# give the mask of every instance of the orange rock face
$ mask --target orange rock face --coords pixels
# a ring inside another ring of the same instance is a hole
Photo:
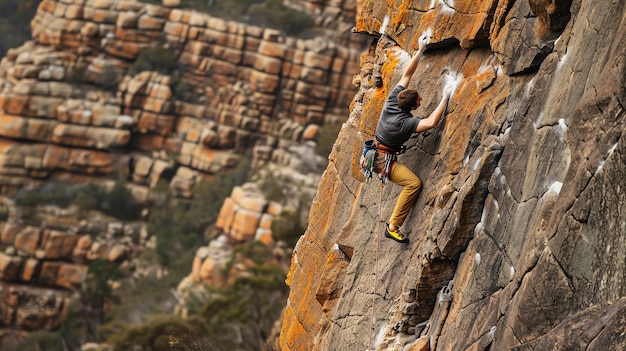
[[[625,308],[623,200],[626,186],[624,172],[625,85],[626,70],[623,20],[626,10],[624,3],[600,4],[594,1],[473,1],[469,0],[384,2],[361,0],[355,31],[377,35],[360,60],[361,72],[353,78],[359,89],[350,106],[350,117],[335,143],[310,213],[308,229],[296,245],[287,282],[291,289],[279,341],[281,351],[312,350],[566,350],[574,348],[620,349],[626,347],[625,339],[613,330],[596,334],[598,339],[591,340],[586,333],[592,328],[623,328]],[[443,118],[435,128],[407,140],[408,151],[397,158],[420,178],[424,186],[401,229],[411,241],[403,246],[384,237],[381,232],[393,209],[402,187],[389,183],[382,188],[376,179],[364,184],[357,165],[364,141],[372,138],[387,94],[395,86],[423,34],[429,35],[429,44],[408,87],[419,91],[423,101],[413,116],[426,119],[439,103],[446,84],[454,88]],[[598,24],[590,31],[588,23]]]

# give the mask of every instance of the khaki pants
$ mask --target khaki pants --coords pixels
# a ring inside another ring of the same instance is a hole
[[[397,201],[390,219],[389,223],[399,228],[404,222],[411,208],[421,189],[422,185],[421,180],[407,167],[396,161],[392,166],[389,178],[392,182],[403,187]],[[380,173],[385,163],[378,160],[382,160],[384,155],[379,154],[377,158],[376,167],[376,171]]]

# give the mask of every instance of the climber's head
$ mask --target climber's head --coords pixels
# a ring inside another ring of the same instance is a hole
[[[405,89],[398,94],[398,102],[399,108],[405,111],[409,112],[416,109],[420,106],[421,98],[417,92],[417,91],[410,89]]]

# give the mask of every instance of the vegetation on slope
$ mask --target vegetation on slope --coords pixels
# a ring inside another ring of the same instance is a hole
[[[40,225],[37,206],[54,205],[64,209],[74,205],[79,209],[81,217],[87,217],[89,211],[98,211],[121,220],[128,221],[140,219],[141,209],[128,188],[126,180],[120,178],[116,181],[111,189],[95,184],[81,184],[73,185],[62,182],[49,182],[32,189],[21,191],[16,196],[16,203],[23,208],[23,218],[29,225]]]
[[[31,35],[30,22],[36,12],[38,6],[41,0],[0,0],[0,31],[3,35],[0,45],[0,58],[5,56],[8,49],[17,47],[26,41],[31,39]]]
[[[186,8],[191,8],[199,11],[206,12],[215,17],[247,23],[254,25],[273,28],[284,31],[287,35],[296,36],[304,34],[307,30],[313,28],[315,22],[312,16],[303,11],[299,11],[284,5],[282,0],[182,0],[181,7]],[[149,0],[146,2],[161,3],[161,0]]]
[[[208,244],[207,230],[215,221],[225,198],[231,194],[233,187],[247,181],[251,175],[249,157],[244,157],[238,166],[224,173],[202,181],[194,187],[194,199],[183,199],[175,196],[164,186],[155,186],[151,203],[147,204],[134,201],[124,179],[118,179],[113,187],[107,188],[94,185],[70,185],[58,182],[45,183],[33,189],[15,194],[16,202],[24,207],[29,222],[36,222],[38,206],[54,205],[64,208],[77,205],[84,210],[105,212],[120,220],[146,220],[148,232],[156,237],[156,249],[143,252],[137,260],[122,263],[97,260],[91,263],[79,298],[71,306],[60,330],[34,332],[20,345],[7,349],[16,351],[39,350],[73,350],[88,342],[106,342],[116,350],[261,350],[270,335],[275,322],[280,316],[287,297],[286,272],[274,259],[271,250],[258,241],[242,244],[235,248],[232,259],[222,273],[227,284],[220,288],[205,286],[206,294],[200,299],[187,302],[189,314],[185,319],[173,314],[173,306],[178,302],[172,293],[183,278],[189,274],[197,248]],[[294,214],[287,213],[274,226],[276,240],[293,241],[305,231]],[[132,277],[137,271],[138,260],[147,266],[162,267],[163,277],[148,276]],[[134,214],[130,217],[120,214],[122,210]],[[138,215],[148,209],[147,219]],[[275,201],[284,200],[275,195]]]

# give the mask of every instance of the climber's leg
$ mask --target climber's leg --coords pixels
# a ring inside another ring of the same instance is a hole
[[[395,227],[394,229],[401,226],[421,189],[422,185],[421,180],[407,167],[397,162],[393,166],[389,176],[389,179],[394,183],[403,187],[395,206],[394,210],[391,216],[389,223]]]

